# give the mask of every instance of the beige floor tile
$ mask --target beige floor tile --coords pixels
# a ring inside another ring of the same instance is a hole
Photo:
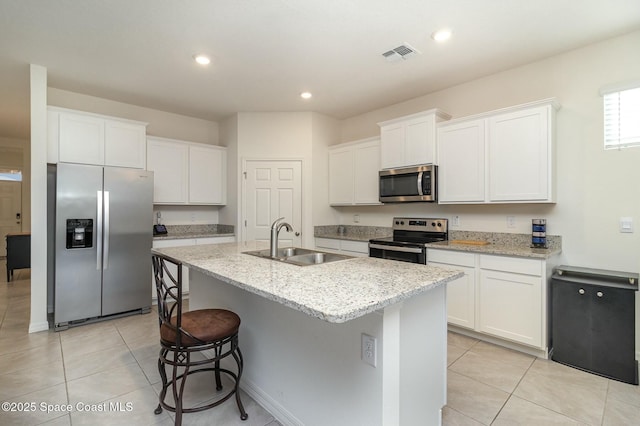
[[[18,370],[29,368],[63,360],[60,345],[58,341],[54,341],[52,344],[44,345],[22,350],[18,352],[11,352],[0,355],[0,374],[4,374]]]
[[[187,379],[184,391],[183,400],[183,407],[194,407],[200,405],[206,401],[211,400],[216,394],[214,372],[204,372],[202,373],[192,374]],[[165,398],[165,404],[174,405],[174,400],[171,392],[172,392],[170,387]],[[159,394],[162,388],[162,383],[158,382],[152,385],[157,394]],[[223,383],[226,389],[228,385],[226,379]],[[168,369],[168,378],[170,378],[171,373]]]
[[[547,426],[555,425],[559,426],[570,425],[577,425],[581,424],[570,418],[515,396],[511,396],[491,426],[511,426],[515,425],[530,426],[538,426],[542,425]]]
[[[612,399],[634,405],[640,407],[640,386],[636,385],[632,385],[613,380],[609,380],[608,401]]]
[[[44,331],[36,333],[27,333],[27,331],[17,331],[10,328],[7,329],[3,327],[0,331],[0,355],[3,354],[19,352],[29,349],[49,345],[59,345],[60,341],[59,337],[54,331]]]
[[[447,405],[451,408],[467,416],[484,424],[490,424],[496,416],[508,398],[510,394],[452,371],[448,371]]]
[[[68,410],[65,408],[57,408],[68,405],[65,383],[62,383],[58,385],[40,390],[25,395],[5,400],[9,402],[23,403],[28,402],[33,403],[35,407],[29,407],[28,411],[24,410],[19,412],[3,411],[0,415],[0,423],[6,425],[36,425],[56,419],[62,416],[67,416]]]
[[[136,363],[135,359],[126,345],[122,344],[117,346],[85,354],[65,357],[64,361],[66,377],[67,381],[76,379],[123,366]]]
[[[533,362],[535,358],[510,350],[481,342],[475,345],[450,366],[450,370],[461,374],[510,393],[513,391]]]
[[[28,394],[60,384],[65,382],[63,365],[61,360],[48,364],[44,364],[23,369],[0,375],[0,400],[4,400]]]
[[[150,384],[155,384],[161,381],[161,377],[158,368],[158,354],[152,355],[146,358],[138,359],[137,361],[144,373],[148,380]]]
[[[599,425],[602,421],[608,384],[607,379],[550,361],[537,359],[534,363],[515,390],[514,395],[582,422],[593,425]]]
[[[124,341],[115,327],[110,327],[87,328],[84,334],[78,333],[78,329],[72,330],[75,334],[71,335],[62,335],[61,340],[64,359],[77,359],[88,354],[124,345]],[[80,326],[83,327],[91,327],[89,326]]]
[[[477,343],[478,343],[478,340],[458,333],[452,332],[448,332],[447,340],[448,344],[451,344],[465,349],[469,349]]]
[[[151,313],[134,315],[115,320],[114,323],[119,332],[126,343],[147,338],[152,338],[159,339],[159,326],[157,313],[152,311]]]
[[[70,415],[68,414],[46,422],[38,426],[71,426],[71,422]]]
[[[116,426],[123,425],[158,425],[171,418],[167,412],[163,412],[159,415],[153,414],[158,404],[158,397],[153,389],[150,385],[101,403],[100,407],[104,407],[104,411],[93,411],[75,412],[70,415],[74,426],[112,425]]]
[[[602,425],[607,426],[636,425],[640,423],[640,406],[630,404],[614,399],[609,399],[605,408],[604,417]]]
[[[159,336],[148,336],[141,339],[133,341],[127,341],[126,344],[129,348],[136,359],[139,360],[147,358],[151,356],[158,356],[160,349],[160,345]]]
[[[102,402],[150,385],[139,366],[135,363],[126,366],[105,371],[73,380],[67,381],[69,399],[70,403],[74,404],[79,402],[88,404]]]
[[[449,344],[447,348],[447,365],[449,366],[455,362],[457,360],[468,350],[454,345]]]
[[[481,426],[482,424],[473,419],[472,419],[457,411],[445,406],[442,412],[442,426]]]

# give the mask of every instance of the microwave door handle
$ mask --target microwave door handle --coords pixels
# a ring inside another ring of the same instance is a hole
[[[422,179],[423,181],[423,173],[421,170],[418,174],[417,179],[417,185],[418,195],[423,196]]]

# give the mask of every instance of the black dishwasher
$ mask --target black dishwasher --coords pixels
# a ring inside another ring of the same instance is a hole
[[[560,266],[555,270],[551,280],[551,347],[550,356],[552,360],[606,377],[635,385],[638,385],[638,364],[635,358],[635,293],[638,289],[638,274],[578,267]]]

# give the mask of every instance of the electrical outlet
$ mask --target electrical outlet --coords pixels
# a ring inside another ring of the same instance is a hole
[[[360,216],[358,214],[354,214],[353,217],[353,222],[355,223],[359,223],[360,221]]]
[[[507,224],[507,228],[515,228],[516,226],[516,221],[515,216],[507,216],[506,218]]]
[[[456,214],[453,218],[452,222],[452,226],[457,227],[461,226],[460,225],[460,217],[457,215]]]
[[[364,362],[376,368],[377,360],[377,340],[375,337],[362,333],[361,338],[361,357]]]
[[[634,232],[633,227],[633,218],[631,217],[620,217],[619,222],[619,231],[622,233],[632,233]]]

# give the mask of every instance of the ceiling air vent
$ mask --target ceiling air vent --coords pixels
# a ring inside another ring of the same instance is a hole
[[[382,55],[387,61],[392,62],[397,61],[401,59],[407,59],[420,53],[419,51],[411,46],[407,43],[405,43],[393,49],[383,53]]]

